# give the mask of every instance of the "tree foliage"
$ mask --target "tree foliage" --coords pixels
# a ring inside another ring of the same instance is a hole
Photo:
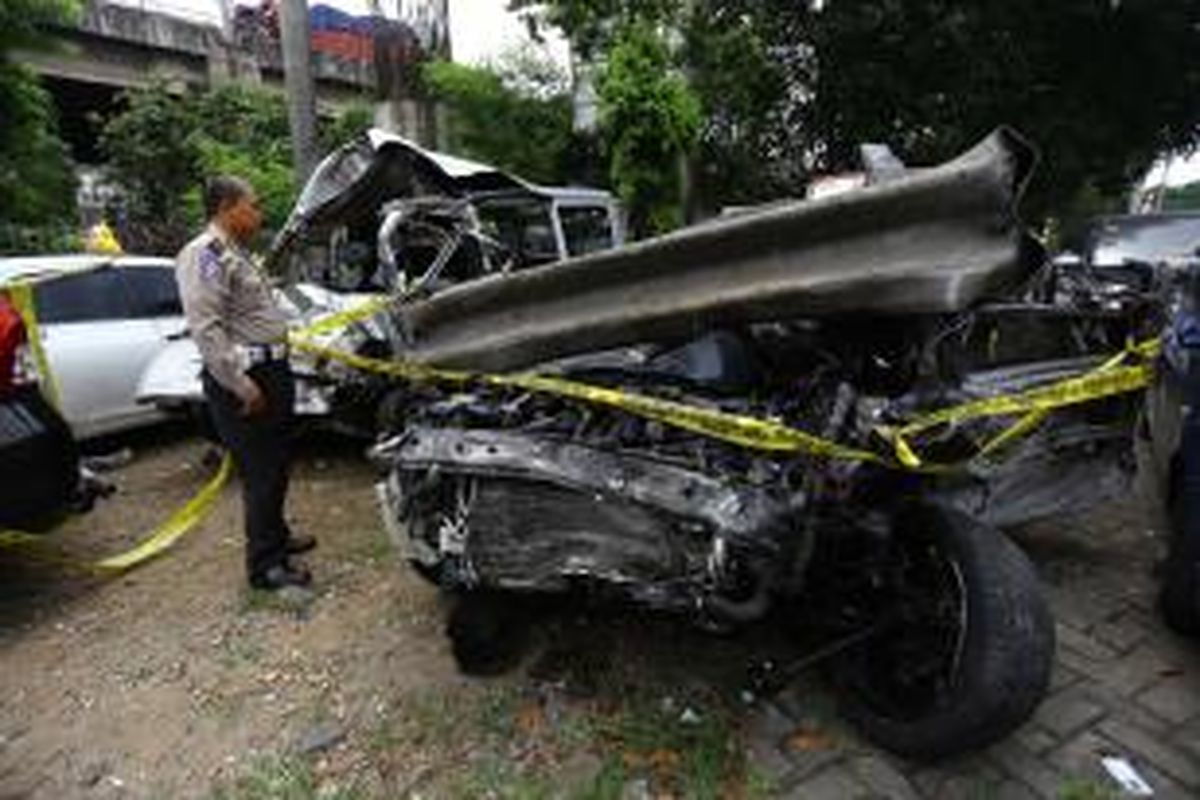
[[[1170,188],[1165,194],[1163,206],[1166,211],[1200,211],[1200,182],[1192,182],[1184,185]]]
[[[20,66],[0,62],[0,160],[0,220],[18,225],[31,226],[71,219],[75,209],[75,179],[66,144],[59,138],[52,100],[33,73]]]
[[[869,3],[833,0],[818,4],[793,0],[657,0],[645,4],[628,0],[551,0],[539,19],[560,26],[586,59],[604,61],[614,45],[614,34],[632,18],[684,33],[685,45],[679,57],[703,107],[700,177],[708,205],[746,201],[767,194],[797,194],[808,171],[831,172],[857,168],[857,146],[866,141],[886,142],[910,163],[933,163],[954,155],[1000,124],[1012,124],[1040,146],[1043,158],[1027,207],[1027,216],[1068,215],[1097,199],[1121,196],[1157,154],[1200,141],[1200,3],[1192,0],[884,0]],[[533,13],[534,0],[512,0],[512,5]]]
[[[204,92],[174,92],[162,83],[125,93],[125,109],[104,123],[100,142],[112,177],[124,188],[126,199],[126,230],[121,232],[131,248],[155,252],[172,252],[196,229],[202,218],[200,187],[205,176],[222,173],[238,174],[255,186],[263,206],[266,229],[278,229],[286,219],[298,190],[294,177],[286,108],[282,94],[234,85]],[[370,122],[361,107],[352,107],[340,116],[324,123],[320,132],[323,145],[329,150],[365,127]]]
[[[651,3],[628,0],[557,0],[549,3],[515,0],[510,5],[527,13],[535,26],[548,24],[560,27],[583,60],[603,65],[628,29],[654,30],[668,46],[672,63],[685,77],[700,106],[701,124],[691,153],[694,203],[712,212],[727,204],[753,203],[800,192],[805,179],[804,140],[798,133],[794,95],[808,66],[798,39],[808,15],[806,4],[788,0],[655,0]],[[676,175],[674,171],[661,164],[664,174]]]
[[[119,233],[127,249],[150,252],[166,252],[186,238],[189,223],[184,214],[183,197],[200,179],[199,149],[194,138],[196,123],[194,110],[186,97],[173,94],[164,84],[155,84],[147,88],[129,91],[124,96],[125,110],[108,120],[101,131],[100,148],[106,158],[109,176],[125,190],[125,220]]]
[[[342,109],[336,117],[321,121],[318,131],[319,142],[324,152],[328,152],[344,144],[373,126],[374,122],[374,112],[372,106],[365,102],[355,102]]]
[[[81,9],[80,0],[0,0],[0,57],[15,48],[36,46],[44,44],[45,40],[44,26],[69,22],[77,17]]]
[[[823,166],[834,169],[850,165],[856,144],[864,140],[887,141],[912,160],[930,162],[948,157],[1003,122],[1016,126],[1040,146],[1044,157],[1031,210],[1063,210],[1087,185],[1104,194],[1123,193],[1160,152],[1193,142],[1200,130],[1200,5],[1193,0],[1057,0],[1009,0],[1002,2],[935,0],[887,0],[873,4],[834,1],[812,19],[811,38],[819,63],[810,118]]]
[[[601,59],[625,29],[636,24],[659,25],[679,20],[686,6],[685,0],[554,0],[547,2],[540,0],[509,0],[509,9],[521,12],[535,32],[539,25],[548,24],[561,29],[580,57],[585,60]]]
[[[445,61],[432,61],[424,64],[422,76],[424,86],[429,95],[443,103],[448,111],[449,150],[513,172],[531,180],[544,183],[561,183],[564,179],[564,166],[571,143],[571,106],[569,97],[563,92],[561,76],[534,62],[525,62],[535,68],[511,72],[507,75],[496,69],[469,66]]]
[[[21,66],[9,62],[8,54],[13,48],[41,46],[44,40],[38,26],[71,20],[79,5],[73,0],[0,0],[0,223],[30,226],[71,219],[75,208],[75,180],[67,148],[57,132],[57,122],[52,100],[33,73]]]
[[[668,230],[682,222],[679,170],[681,158],[691,152],[700,130],[701,106],[680,73],[673,68],[669,52],[661,36],[646,23],[635,23],[624,29],[608,51],[607,62],[598,83],[601,138],[609,157],[612,184],[627,206],[630,228],[635,237]]]
[[[794,47],[788,38],[794,34],[787,24],[789,9],[761,0],[702,5],[686,24],[682,57],[693,88],[702,103],[703,115],[696,179],[699,205],[713,211],[724,205],[752,203],[800,193],[806,179],[803,138],[794,127],[792,96],[795,66],[787,56]]]

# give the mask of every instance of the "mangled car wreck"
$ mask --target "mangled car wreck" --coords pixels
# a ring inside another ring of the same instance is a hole
[[[418,571],[458,598],[448,627],[460,665],[473,671],[500,667],[526,619],[515,599],[577,592],[683,615],[709,628],[727,629],[763,620],[810,621],[829,636],[829,668],[850,716],[872,740],[906,757],[935,758],[986,745],[1027,719],[1047,689],[1054,642],[1053,624],[1028,559],[996,527],[1068,509],[1124,485],[1138,385],[1127,344],[1141,334],[1142,309],[1081,309],[1051,303],[1044,253],[1017,221],[1015,206],[1033,164],[1032,150],[1003,129],[951,163],[904,173],[848,194],[743,214],[626,247],[526,271],[468,282],[394,309],[396,359],[435,376],[396,389],[390,433],[372,452],[387,476],[378,487],[388,527]]]
[[[623,218],[618,201],[607,191],[582,187],[541,186],[491,166],[425,149],[397,135],[373,128],[334,151],[319,164],[271,247],[267,271],[288,279],[276,295],[294,330],[304,330],[372,300],[391,296],[424,297],[460,282],[487,275],[503,274],[617,246],[623,241]],[[297,415],[351,435],[373,436],[384,381],[316,359],[300,358],[292,363],[297,380]],[[177,338],[151,363],[139,386],[138,401],[204,419],[199,353],[190,338]],[[321,338],[323,345],[372,357],[389,353],[380,319],[362,319],[341,328],[330,327]]]

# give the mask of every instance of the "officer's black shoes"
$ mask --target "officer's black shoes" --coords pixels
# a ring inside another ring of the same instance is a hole
[[[298,555],[313,550],[317,545],[317,541],[315,537],[308,535],[293,535],[288,537],[285,546],[287,555]]]
[[[250,583],[253,588],[263,590],[274,591],[291,586],[296,587],[305,587],[311,584],[312,580],[311,573],[302,566],[285,563],[281,565],[271,567],[261,573],[251,576]]]

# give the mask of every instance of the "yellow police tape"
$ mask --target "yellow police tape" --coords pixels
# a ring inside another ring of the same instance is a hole
[[[893,459],[871,450],[847,446],[777,422],[563,379],[529,374],[497,375],[438,369],[415,363],[372,359],[312,342],[312,328],[292,332],[291,343],[295,349],[366,372],[410,380],[454,382],[479,381],[493,385],[526,389],[608,406],[729,443],[757,450],[875,463],[894,468],[927,471],[944,471],[957,465],[925,463],[908,440],[929,428],[987,417],[1023,415],[1017,422],[980,447],[976,457],[988,455],[1033,430],[1052,410],[1139,390],[1148,385],[1153,375],[1151,360],[1160,350],[1157,338],[1132,345],[1088,373],[1027,391],[973,401],[925,414],[900,427],[878,426],[874,431],[892,446]],[[391,303],[384,298],[338,314],[339,324],[348,325],[375,315]],[[1142,363],[1123,365],[1130,359],[1140,359]]]
[[[219,497],[232,472],[232,460],[227,454],[211,479],[189,500],[133,547],[121,553],[92,562],[79,562],[70,558],[53,557],[49,560],[62,562],[98,574],[113,574],[120,573],[160,555],[169,549],[207,515]],[[0,529],[0,545],[41,546],[45,544],[45,536]]]
[[[114,574],[123,572],[163,553],[203,519],[214,505],[232,472],[232,459],[226,455],[217,471],[201,490],[131,548],[121,553],[92,562],[80,562],[64,557],[48,557],[52,561],[60,562],[98,574]],[[43,348],[33,295],[33,284],[29,282],[17,282],[0,287],[23,319],[29,343],[45,391],[55,405],[59,405],[60,397],[56,381]],[[0,529],[0,546],[41,546],[45,544],[45,536],[20,531]]]
[[[1014,424],[980,447],[977,456],[989,454],[1033,430],[1052,410],[1139,390],[1148,385],[1153,375],[1150,361],[1158,354],[1158,340],[1151,340],[1129,347],[1089,373],[1023,392],[974,401],[925,414],[898,428],[879,426],[875,432],[892,446],[893,458],[872,450],[847,446],[777,422],[619,390],[534,374],[497,375],[440,369],[415,363],[374,359],[319,344],[313,339],[373,317],[397,301],[395,297],[376,298],[292,332],[290,340],[294,349],[362,371],[407,380],[463,383],[472,381],[556,395],[611,407],[732,444],[758,450],[873,463],[897,469],[937,472],[953,469],[955,465],[926,463],[908,440],[932,427],[986,417],[1022,415]],[[95,572],[122,572],[164,552],[205,516],[215,502],[231,471],[231,460],[227,455],[217,473],[197,495],[134,547],[125,552],[85,566]],[[53,381],[41,343],[28,285],[7,288],[25,319],[41,374]],[[39,542],[40,536],[0,530],[0,544]],[[1129,358],[1141,359],[1143,363],[1124,365]]]

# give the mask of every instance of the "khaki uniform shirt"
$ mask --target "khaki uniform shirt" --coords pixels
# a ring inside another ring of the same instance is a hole
[[[238,351],[238,345],[284,342],[287,334],[286,317],[276,302],[266,276],[250,259],[249,254],[213,225],[187,244],[176,257],[176,276],[189,329],[209,373],[222,385],[239,396],[246,395],[245,365]]]

